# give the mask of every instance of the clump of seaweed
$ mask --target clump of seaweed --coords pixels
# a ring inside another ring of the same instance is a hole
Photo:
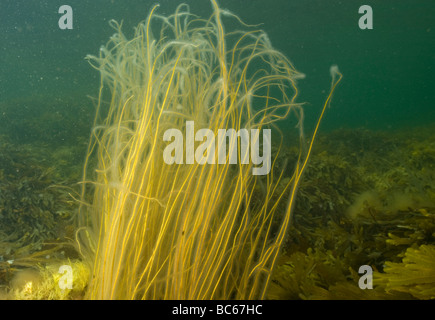
[[[314,216],[332,217],[346,209],[352,202],[352,195],[348,190],[362,190],[364,186],[356,172],[354,172],[352,165],[338,155],[328,153],[327,150],[315,155],[312,160],[301,184],[300,191],[298,195],[297,206],[299,212],[309,213]]]
[[[417,248],[409,247],[405,253],[402,262],[398,263],[387,261],[384,268],[384,273],[375,273],[375,281],[389,293],[394,294],[395,292],[410,293],[414,298],[421,299],[435,299],[435,245],[422,245]]]
[[[102,47],[99,56],[89,56],[90,63],[102,74],[98,110],[105,108],[106,92],[111,94],[107,117],[97,113],[95,130],[90,142],[88,159],[98,159],[97,170],[91,174],[85,169],[82,196],[87,194],[89,184],[95,189],[89,206],[83,205],[78,223],[81,227],[78,237],[86,258],[94,265],[88,291],[88,298],[109,299],[263,299],[290,221],[295,192],[311,152],[312,142],[306,150],[301,147],[302,135],[299,129],[296,144],[298,155],[294,160],[291,174],[277,187],[284,175],[282,169],[273,167],[277,156],[270,160],[267,179],[256,178],[256,170],[239,151],[215,167],[215,153],[195,153],[196,159],[206,159],[190,163],[186,155],[185,163],[182,155],[172,162],[189,166],[170,166],[161,158],[168,146],[161,139],[169,131],[186,132],[193,121],[215,136],[222,130],[267,130],[284,139],[277,129],[276,121],[295,114],[300,129],[302,125],[301,104],[295,103],[298,91],[297,80],[303,77],[283,55],[272,47],[266,34],[258,30],[225,32],[221,17],[233,17],[245,27],[239,18],[218,6],[216,1],[212,0],[213,14],[209,19],[202,19],[191,14],[187,5],[180,5],[174,14],[164,17],[156,13],[157,6],[152,9],[146,21],[138,26],[132,39],[126,37],[117,22],[110,22],[116,31],[107,45]],[[334,65],[331,70],[331,87],[320,117],[320,121],[342,76]],[[184,142],[178,139],[170,145],[182,150]],[[234,136],[228,146],[237,145],[238,137]],[[267,136],[263,141],[263,147],[270,140]],[[314,142],[318,122],[312,138]]]

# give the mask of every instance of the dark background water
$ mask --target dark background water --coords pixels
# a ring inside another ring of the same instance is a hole
[[[333,103],[322,126],[329,129],[344,127],[364,127],[376,129],[393,129],[434,123],[435,119],[435,35],[435,2],[431,0],[400,1],[312,0],[219,0],[220,6],[238,15],[248,24],[259,24],[268,34],[273,46],[285,53],[299,70],[307,75],[306,79],[300,82],[301,95],[299,101],[306,101],[307,124],[312,124],[320,109],[330,85],[329,67],[336,63],[344,75],[343,81],[335,95]],[[97,54],[100,46],[106,43],[113,31],[108,24],[109,19],[124,20],[124,29],[127,33],[147,16],[149,9],[156,1],[140,0],[46,1],[0,0],[0,103],[27,97],[42,96],[48,99],[67,97],[86,103],[88,95],[97,95],[100,75],[83,59],[88,54]],[[361,30],[358,26],[359,15],[358,8],[363,4],[371,5],[374,13],[374,30]],[[74,11],[74,21],[73,30],[60,30],[58,26],[59,6],[69,4]],[[208,0],[186,0],[192,12],[208,18],[213,10]],[[160,0],[159,14],[170,15],[181,1],[171,0]]]

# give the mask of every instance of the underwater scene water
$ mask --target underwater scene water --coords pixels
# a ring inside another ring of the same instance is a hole
[[[184,0],[67,1],[0,1],[0,299],[259,299],[276,300],[325,299],[422,300],[435,299],[435,4],[431,0],[406,1]]]

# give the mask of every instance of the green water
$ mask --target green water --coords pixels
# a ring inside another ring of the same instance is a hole
[[[300,82],[300,102],[307,102],[306,109],[308,126],[317,115],[329,86],[329,66],[336,63],[344,75],[344,79],[334,98],[333,107],[328,113],[322,127],[330,129],[345,127],[362,127],[383,129],[434,123],[435,118],[434,105],[435,97],[434,82],[435,50],[435,4],[431,0],[405,1],[375,1],[363,2],[373,7],[373,30],[361,30],[358,26],[360,1],[347,1],[231,0],[220,0],[220,6],[239,15],[247,24],[259,24],[268,34],[273,46],[285,53],[300,71],[306,74],[306,79]],[[0,102],[36,96],[42,96],[49,100],[67,97],[88,104],[87,95],[96,96],[99,84],[99,74],[83,59],[88,53],[96,54],[100,46],[106,43],[113,30],[107,25],[110,19],[123,20],[127,35],[137,23],[145,18],[154,1],[83,1],[71,4],[73,11],[73,30],[62,30],[58,27],[59,7],[65,2],[55,0],[35,2],[4,0],[0,2],[0,28],[1,32],[0,57]],[[207,0],[188,0],[192,12],[207,18],[211,13],[211,6]],[[172,13],[180,1],[160,1],[159,13],[166,15]],[[226,28],[231,30],[231,20]]]

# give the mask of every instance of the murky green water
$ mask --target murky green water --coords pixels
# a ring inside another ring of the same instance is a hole
[[[391,1],[373,2],[373,30],[361,30],[358,26],[360,1],[273,1],[252,0],[228,1],[222,0],[219,5],[239,15],[247,24],[261,24],[260,28],[266,31],[273,45],[287,55],[299,70],[307,75],[306,80],[300,82],[301,94],[299,101],[307,101],[306,113],[310,116],[316,116],[329,85],[329,66],[336,63],[344,75],[344,80],[324,123],[324,128],[351,127],[388,128],[431,123],[435,118],[434,106],[435,94],[434,86],[435,46],[435,7],[432,1]],[[154,1],[91,1],[71,4],[73,11],[73,30],[60,30],[58,25],[60,1],[42,1],[36,2],[3,0],[0,4],[0,28],[2,36],[0,62],[0,102],[38,95],[50,98],[65,96],[86,101],[86,95],[95,95],[98,88],[98,73],[90,67],[84,59],[87,53],[96,54],[100,46],[106,42],[112,31],[108,24],[109,19],[123,20],[126,34],[144,18]],[[194,13],[207,18],[212,11],[208,1],[192,0],[187,2]],[[160,1],[159,13],[166,14],[173,12],[180,1]]]

